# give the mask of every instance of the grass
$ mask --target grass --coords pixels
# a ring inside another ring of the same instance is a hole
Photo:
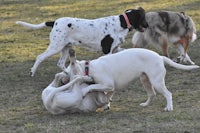
[[[142,0],[123,0],[119,1],[97,0],[37,0],[32,1],[28,0],[1,0],[0,3],[0,108],[0,133],[28,132],[29,133],[41,132],[54,133],[109,133],[113,132],[118,133],[146,133],[165,132],[196,133],[200,131],[200,98],[200,70],[185,71],[177,70],[167,66],[166,84],[169,90],[173,93],[174,111],[170,112],[164,112],[165,100],[159,93],[148,108],[143,108],[138,105],[146,99],[146,94],[141,84],[138,79],[122,90],[116,91],[110,110],[102,113],[86,113],[68,114],[60,116],[56,116],[52,115],[44,109],[41,99],[41,91],[53,80],[55,73],[61,72],[56,65],[59,55],[56,55],[43,62],[39,67],[34,78],[29,77],[29,71],[33,64],[37,55],[41,53],[47,48],[49,41],[49,35],[50,29],[35,30],[31,31],[15,24],[15,21],[20,20],[34,23],[38,23],[49,20],[54,20],[57,18],[65,16],[87,18],[94,18],[112,15],[121,13],[127,9],[134,8],[139,5],[148,11],[155,10],[164,10],[183,11],[192,17],[196,25],[198,37],[199,36],[200,22],[200,4],[199,0]],[[200,42],[199,38],[194,44],[190,46],[189,53],[190,57],[194,60],[196,64],[200,64],[199,55]],[[76,48],[78,59],[93,59],[102,55],[101,53],[93,53],[84,49]],[[131,48],[130,42],[133,31],[128,35],[126,43],[122,46],[126,48]],[[176,53],[171,47],[170,52]]]

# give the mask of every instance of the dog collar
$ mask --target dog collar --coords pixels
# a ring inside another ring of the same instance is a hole
[[[127,13],[124,13],[122,14],[126,22],[127,26],[128,30],[129,29],[132,27],[128,18],[126,14]]]
[[[85,75],[88,76],[89,74],[89,61],[85,61]]]

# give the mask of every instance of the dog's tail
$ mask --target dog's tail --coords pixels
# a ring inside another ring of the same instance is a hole
[[[54,23],[54,21],[45,22],[38,24],[33,24],[21,21],[16,21],[16,24],[21,25],[28,28],[33,29],[39,29],[47,27],[53,27]]]
[[[198,65],[187,65],[179,64],[164,56],[162,56],[164,62],[168,64],[173,67],[178,68],[176,69],[189,70],[200,68],[199,67]]]

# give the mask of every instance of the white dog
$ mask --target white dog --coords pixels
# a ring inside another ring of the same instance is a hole
[[[109,105],[109,97],[103,92],[92,92],[90,93],[84,92],[85,88],[91,86],[85,83],[86,82],[90,82],[94,81],[89,77],[87,76],[83,76],[77,75],[79,76],[73,76],[74,78],[68,84],[69,79],[69,75],[64,72],[60,72],[62,73],[56,73],[55,78],[50,85],[49,85],[44,89],[42,93],[42,97],[43,103],[46,109],[53,114],[57,114],[55,115],[62,114],[76,112],[93,112],[97,110],[99,108],[103,108],[103,110],[107,109]],[[83,96],[83,93],[87,95]],[[64,83],[66,85],[61,85]]]
[[[92,78],[87,76],[81,76],[79,71],[77,71],[78,67],[75,63],[76,59],[75,52],[73,49],[69,49],[70,69],[68,69],[68,73],[64,72],[58,73],[55,75],[55,79],[44,89],[42,93],[42,97],[43,103],[46,109],[53,114],[62,114],[70,112],[88,112],[95,111],[99,108],[103,109],[104,110],[109,109],[110,104],[109,101],[109,94],[105,94],[105,93],[101,91],[99,92],[95,91],[90,93],[88,93],[88,89],[94,89],[89,87],[91,86],[89,84],[94,81],[93,80]]]
[[[50,44],[46,51],[37,57],[36,61],[33,66],[31,70],[31,76],[33,76],[39,64],[47,58],[62,51],[60,58],[58,62],[58,66],[63,70],[65,69],[65,63],[68,56],[68,50],[70,46],[76,45],[80,46],[85,47],[94,51],[103,51],[104,54],[113,53],[121,50],[119,45],[124,42],[127,34],[131,28],[141,31],[148,26],[145,20],[145,11],[141,7],[137,9],[127,10],[124,14],[94,19],[90,20],[88,19],[72,18],[66,17],[57,19],[55,22],[46,22],[36,25],[20,21],[18,21],[15,23],[34,29],[38,29],[43,28],[49,26],[53,28],[50,34]]]
[[[89,92],[96,91],[103,91],[112,93],[116,89],[122,88],[130,82],[134,80],[135,78],[140,77],[142,83],[147,92],[148,98],[146,102],[139,104],[142,106],[148,106],[155,93],[154,88],[159,92],[166,98],[167,104],[164,110],[167,111],[173,111],[172,94],[168,90],[165,85],[165,77],[166,71],[164,63],[170,64],[169,65],[178,69],[189,70],[200,67],[196,65],[192,65],[188,66],[180,64],[174,62],[170,59],[164,56],[161,56],[154,52],[149,50],[137,48],[132,49],[124,50],[120,52],[113,54],[107,55],[94,60],[91,60],[89,64],[89,76],[94,79],[95,84],[90,85],[90,87],[86,87],[83,96]],[[85,65],[85,61],[75,61],[76,68],[80,75],[84,75]],[[69,65],[65,72],[67,72],[72,68]]]

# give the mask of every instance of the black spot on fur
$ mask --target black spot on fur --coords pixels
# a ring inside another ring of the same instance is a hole
[[[106,35],[102,40],[101,42],[102,50],[104,54],[108,54],[110,52],[112,44],[114,40],[110,35]]]
[[[70,22],[68,25],[69,29],[72,25]]]
[[[159,15],[163,22],[166,26],[166,30],[168,31],[170,23],[170,21],[169,14],[166,12],[158,12]]]
[[[178,15],[180,20],[183,25],[184,25],[185,21],[184,17],[182,17],[184,16],[180,14],[176,14]]]
[[[80,40],[79,43],[82,43]]]
[[[50,21],[52,22],[46,22],[45,25],[49,27],[53,27],[54,23],[54,21]],[[56,24],[57,26],[57,23]]]
[[[109,29],[108,28],[108,25],[109,24],[105,23],[105,30]]]
[[[174,25],[174,26],[170,28],[169,33],[175,34],[179,31],[179,27],[176,25]]]
[[[88,24],[92,27],[95,25],[93,24]]]

